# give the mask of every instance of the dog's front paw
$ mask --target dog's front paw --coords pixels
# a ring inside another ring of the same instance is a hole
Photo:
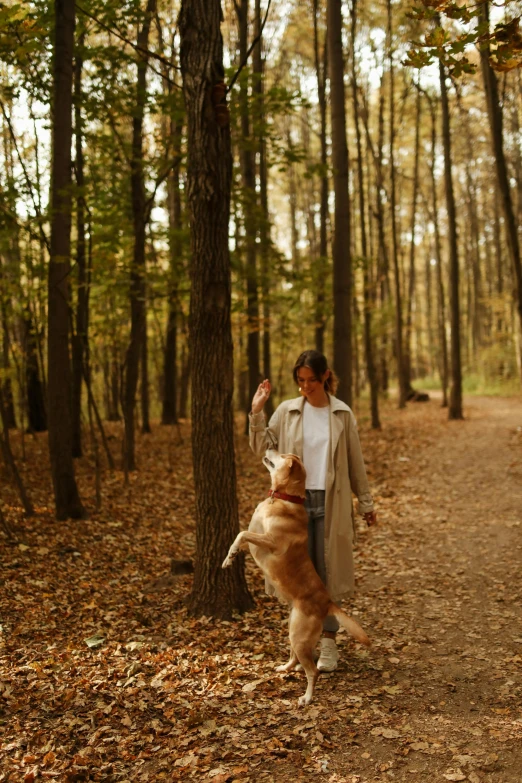
[[[312,701],[312,697],[310,695],[310,697],[306,694],[304,694],[304,695],[298,698],[298,707],[302,707],[306,706]]]
[[[237,553],[237,552],[230,550],[227,556],[222,565],[222,568],[226,568],[230,566],[233,562]]]

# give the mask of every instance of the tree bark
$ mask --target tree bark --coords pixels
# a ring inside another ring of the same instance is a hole
[[[343,25],[341,0],[327,0],[327,36],[329,59],[332,159],[335,200],[333,241],[332,246],[333,268],[333,307],[334,311],[333,358],[333,366],[340,379],[338,397],[350,406],[352,401],[352,349],[351,344],[352,310],[351,231],[350,220],[349,183],[348,151],[346,129],[344,74],[344,61],[342,37]]]
[[[313,4],[314,22],[314,53],[320,117],[320,159],[321,163],[320,192],[319,258],[317,260],[317,272],[315,280],[316,290],[316,309],[315,346],[317,351],[324,354],[324,339],[326,323],[325,302],[325,289],[328,261],[328,246],[327,241],[328,219],[328,171],[327,148],[327,110],[326,87],[328,68],[328,49],[326,37],[323,46],[322,58],[320,54],[319,29],[319,5],[318,0],[314,0]]]
[[[80,50],[84,42],[83,32],[78,41],[78,50],[75,57],[74,82],[75,149],[76,155],[75,166],[77,191],[76,204],[76,219],[77,241],[76,257],[77,277],[77,304],[75,332],[72,337],[72,455],[77,458],[82,456],[81,418],[82,386],[84,371],[84,350],[87,343],[88,315],[88,286],[86,260],[85,219],[85,189],[83,145],[82,94],[82,79],[83,59]]]
[[[169,245],[170,269],[168,319],[165,346],[163,375],[164,383],[163,387],[162,424],[167,425],[177,423],[177,372],[178,338],[178,310],[179,306],[178,289],[178,280],[182,258],[182,246],[180,235],[182,224],[180,182],[181,136],[182,129],[180,120],[171,119],[170,132],[176,162],[167,180],[168,215],[169,219]]]
[[[442,257],[438,209],[437,186],[435,173],[437,154],[436,113],[434,102],[430,99],[431,125],[431,149],[430,170],[432,205],[435,241],[436,279],[437,303],[437,318],[439,337],[439,368],[442,391],[442,407],[448,407],[448,393],[449,377],[448,354],[446,331],[446,306],[444,284],[444,278],[442,270]]]
[[[420,89],[417,84],[415,127],[414,165],[413,176],[412,208],[410,229],[411,233],[408,287],[408,294],[405,329],[403,373],[407,399],[414,393],[411,381],[412,375],[411,360],[413,317],[413,303],[415,292],[415,239],[418,195],[419,189],[420,130],[422,102]]]
[[[450,120],[445,68],[443,63],[439,60],[439,72],[442,112],[442,126],[444,157],[444,172],[448,226],[450,293],[451,349],[451,381],[449,407],[449,419],[463,419],[462,400],[462,385],[460,321],[459,286],[459,265],[456,212],[452,172],[452,154]]]
[[[480,53],[482,72],[484,84],[493,151],[495,159],[497,180],[505,223],[505,228],[509,251],[513,268],[515,283],[515,301],[519,322],[519,332],[522,337],[522,263],[518,233],[518,229],[510,186],[508,170],[504,151],[503,132],[503,110],[499,97],[497,77],[491,66],[489,58],[490,54],[489,44],[484,44],[481,48]],[[485,2],[481,8],[482,20],[487,23],[489,30],[489,3]],[[522,374],[522,339],[519,342],[521,352],[518,362]]]
[[[147,50],[152,16],[156,10],[156,0],[148,0],[144,20],[137,38],[137,43],[140,50],[137,61],[136,101],[132,124],[131,171],[131,189],[134,243],[130,279],[131,332],[125,360],[125,383],[123,405],[125,436],[123,455],[126,471],[135,470],[135,429],[134,416],[139,374],[140,359],[143,354],[143,341],[146,337],[146,293],[145,280],[146,200],[143,167],[143,126],[146,98],[146,81],[149,56],[142,53]]]
[[[261,282],[263,314],[262,355],[263,378],[271,378],[272,367],[271,348],[271,312],[270,289],[270,221],[268,205],[268,173],[265,131],[264,84],[264,66],[262,52],[262,31],[261,4],[260,0],[255,0],[255,17],[254,36],[259,39],[253,51],[253,64],[254,82],[253,89],[257,99],[258,122],[257,145],[259,157],[259,203],[260,207],[259,248],[261,264]],[[271,396],[264,407],[268,418],[272,415],[274,408],[273,397]]]
[[[367,371],[370,390],[370,401],[372,428],[381,428],[378,404],[378,377],[375,364],[374,342],[372,336],[372,323],[371,312],[375,305],[374,291],[370,278],[370,267],[372,260],[368,252],[364,176],[364,167],[362,149],[360,123],[360,110],[358,94],[357,74],[355,63],[355,45],[357,18],[357,0],[352,0],[351,40],[352,44],[351,62],[352,74],[352,89],[356,135],[359,202],[362,261],[363,275],[364,321],[364,341]]]
[[[55,0],[55,35],[53,55],[52,157],[51,166],[51,229],[48,286],[48,388],[49,448],[57,519],[81,518],[85,515],[76,484],[72,457],[71,384],[71,372],[69,352],[69,333],[70,313],[69,300],[71,205],[72,88],[75,17],[75,0]]]
[[[24,338],[25,372],[26,395],[28,426],[30,432],[42,432],[47,430],[48,424],[44,390],[40,375],[40,367],[38,357],[38,349],[37,345],[38,337],[32,316],[29,307],[27,307],[24,322]]]
[[[407,392],[404,368],[403,335],[402,301],[397,226],[397,203],[395,153],[395,79],[393,59],[393,38],[391,0],[387,0],[387,43],[389,66],[389,78],[390,82],[389,95],[389,136],[390,200],[392,239],[392,249],[395,290],[395,347],[399,393],[398,406],[403,409],[406,404]]]
[[[192,388],[197,391],[192,397],[192,446],[196,503],[196,543],[197,551],[193,588],[188,600],[189,611],[196,615],[202,614],[230,618],[233,612],[250,609],[253,604],[246,585],[242,558],[231,569],[222,569],[221,564],[231,543],[239,531],[233,434],[233,346],[231,332],[231,288],[228,232],[232,167],[228,110],[225,104],[223,48],[220,26],[222,14],[220,0],[183,0],[179,21],[181,41],[180,59],[187,116],[188,161],[187,166],[187,196],[191,233],[191,286],[190,337],[192,361]]]
[[[244,70],[240,78],[240,123],[242,140],[240,150],[241,173],[243,190],[242,199],[242,208],[244,216],[247,308],[247,352],[249,387],[248,407],[260,381],[259,371],[260,367],[260,341],[259,306],[257,272],[256,233],[257,235],[256,206],[257,202],[255,173],[255,163],[253,143],[253,131],[249,103],[247,71]],[[249,0],[240,0],[235,5],[238,17],[239,33],[239,59],[242,64],[245,60],[248,49]]]

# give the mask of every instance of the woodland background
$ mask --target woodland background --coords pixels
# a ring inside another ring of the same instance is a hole
[[[519,3],[467,5],[358,0],[254,1],[0,2],[0,449],[2,564],[0,608],[0,781],[181,779],[294,781],[308,775],[333,783],[365,783],[394,779],[518,783],[520,776],[520,548],[520,410],[522,287],[519,228],[522,205]],[[246,413],[259,379],[271,377],[274,404],[295,393],[290,372],[299,351],[314,346],[326,353],[341,379],[339,395],[355,408],[381,527],[362,531],[357,556],[358,595],[352,609],[375,640],[372,654],[344,647],[337,679],[320,679],[316,704],[304,715],[294,706],[302,685],[297,674],[275,679],[272,666],[286,655],[285,609],[264,597],[259,573],[240,559],[224,572],[220,566],[232,540],[266,490],[266,476],[246,444]]]

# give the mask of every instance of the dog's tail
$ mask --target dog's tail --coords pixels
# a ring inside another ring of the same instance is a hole
[[[363,629],[359,625],[358,623],[339,607],[335,604],[331,603],[328,609],[328,614],[335,616],[339,623],[358,641],[367,646],[371,646],[371,641]]]

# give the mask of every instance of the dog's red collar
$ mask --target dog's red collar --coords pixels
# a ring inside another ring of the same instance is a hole
[[[268,493],[268,497],[272,498],[272,503],[275,498],[298,504],[302,505],[305,503],[305,499],[299,496],[291,495],[284,493],[275,491],[270,489]]]

